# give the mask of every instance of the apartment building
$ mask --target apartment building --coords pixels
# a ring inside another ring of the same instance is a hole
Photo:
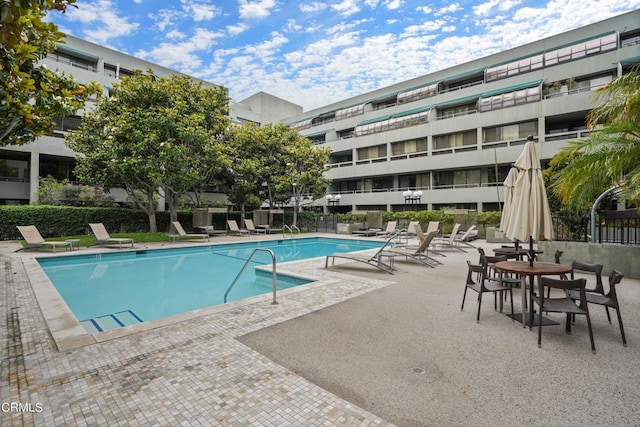
[[[635,11],[571,31],[335,103],[286,119],[287,123],[320,145],[331,148],[329,177],[333,180],[329,193],[341,196],[338,211],[437,209],[447,207],[485,211],[498,210],[503,197],[502,184],[512,164],[521,152],[528,134],[535,138],[543,166],[569,141],[588,136],[584,119],[593,106],[593,91],[640,63],[640,11]],[[327,206],[327,200],[317,200],[315,206]]]
[[[338,211],[430,209],[449,207],[487,211],[498,210],[503,198],[502,184],[512,164],[520,153],[528,135],[534,135],[543,166],[569,141],[588,136],[584,119],[593,106],[592,92],[640,63],[640,9],[574,30],[305,112],[300,106],[263,92],[230,104],[231,120],[236,123],[285,122],[318,144],[331,149],[328,177],[333,180],[328,193],[341,194]],[[77,116],[61,118],[54,133],[25,146],[0,147],[0,204],[22,204],[35,202],[39,178],[47,176],[74,181],[75,154],[65,146],[63,138],[68,130],[77,128],[83,116],[80,111]],[[135,69],[152,70],[158,77],[179,74],[175,71],[68,35],[64,43],[43,61],[50,68],[70,73],[81,82],[96,81],[108,91],[115,82]],[[327,199],[313,201],[313,206],[327,208]],[[125,201],[125,192],[115,192],[116,200]]]
[[[56,120],[56,128],[53,134],[41,137],[32,143],[21,146],[8,146],[0,147],[0,204],[26,204],[36,202],[38,185],[40,177],[51,176],[59,180],[66,179],[74,182],[75,153],[64,144],[64,135],[70,130],[77,129],[81,122],[83,111],[79,111],[77,115]],[[66,36],[64,44],[59,44],[56,50],[41,62],[52,70],[57,69],[71,75],[80,82],[94,81],[102,85],[106,93],[123,77],[129,75],[136,69],[145,71],[152,70],[157,77],[167,77],[181,73],[72,36]],[[239,124],[252,122],[256,123],[279,122],[282,118],[302,113],[302,107],[262,92],[239,102],[230,102],[230,113],[232,121]],[[127,199],[124,191],[116,189],[111,192],[117,202],[123,202]],[[91,109],[93,104],[89,101],[84,109]],[[211,82],[201,81],[203,85],[214,86]]]

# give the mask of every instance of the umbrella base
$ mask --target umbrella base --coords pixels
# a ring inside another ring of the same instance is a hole
[[[529,314],[526,315],[525,324],[527,326],[538,326],[539,322],[539,315],[534,313],[533,318],[533,324],[531,325],[529,323]],[[546,326],[559,325],[559,323],[543,316],[542,319],[542,326]],[[512,317],[509,313],[507,316],[512,318],[518,322],[523,323],[522,319],[523,313],[515,313]]]

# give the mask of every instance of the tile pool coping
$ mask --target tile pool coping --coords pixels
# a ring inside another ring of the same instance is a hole
[[[66,256],[78,256],[77,252],[66,254],[54,253],[23,258],[23,265],[50,334],[58,350],[62,352],[147,331],[252,304],[273,298],[271,292],[247,298],[194,310],[166,317],[102,332],[90,333],[85,330],[39,264],[37,258],[44,258]],[[289,271],[283,273],[278,270],[278,274],[310,281],[310,283],[276,291],[278,296],[284,296],[315,288],[329,285],[337,280],[310,276]],[[289,267],[299,263],[325,258],[321,256],[302,260],[279,263],[278,266]],[[227,241],[205,245],[212,246],[252,242]],[[144,247],[146,251],[167,250],[166,246],[160,247]],[[263,271],[272,272],[271,265],[263,265],[255,268]],[[337,237],[322,236],[322,238],[339,239],[362,240],[361,238]],[[142,249],[119,249],[117,253],[136,252]],[[98,253],[106,253],[102,251],[92,252],[87,251],[82,255],[92,255]],[[297,237],[297,240],[315,238],[319,236]],[[184,248],[195,247],[184,244]],[[266,239],[274,241],[283,239]],[[373,249],[363,249],[368,252]]]

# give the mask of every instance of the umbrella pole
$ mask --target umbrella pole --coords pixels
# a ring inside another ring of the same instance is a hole
[[[529,257],[529,263],[532,268],[533,264],[535,254],[533,246],[533,240],[532,236],[530,236],[529,245],[529,254],[528,259]]]

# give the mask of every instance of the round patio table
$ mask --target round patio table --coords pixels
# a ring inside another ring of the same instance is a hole
[[[530,276],[531,292],[534,292],[534,277],[538,277],[538,282],[540,281],[540,277],[546,275],[560,275],[569,273],[573,270],[571,266],[557,263],[543,262],[534,261],[532,266],[528,261],[503,261],[495,263],[495,268],[504,272],[518,274],[521,279],[522,317],[522,323],[524,328],[527,324],[526,285],[526,277]],[[529,310],[534,310],[530,305]]]

